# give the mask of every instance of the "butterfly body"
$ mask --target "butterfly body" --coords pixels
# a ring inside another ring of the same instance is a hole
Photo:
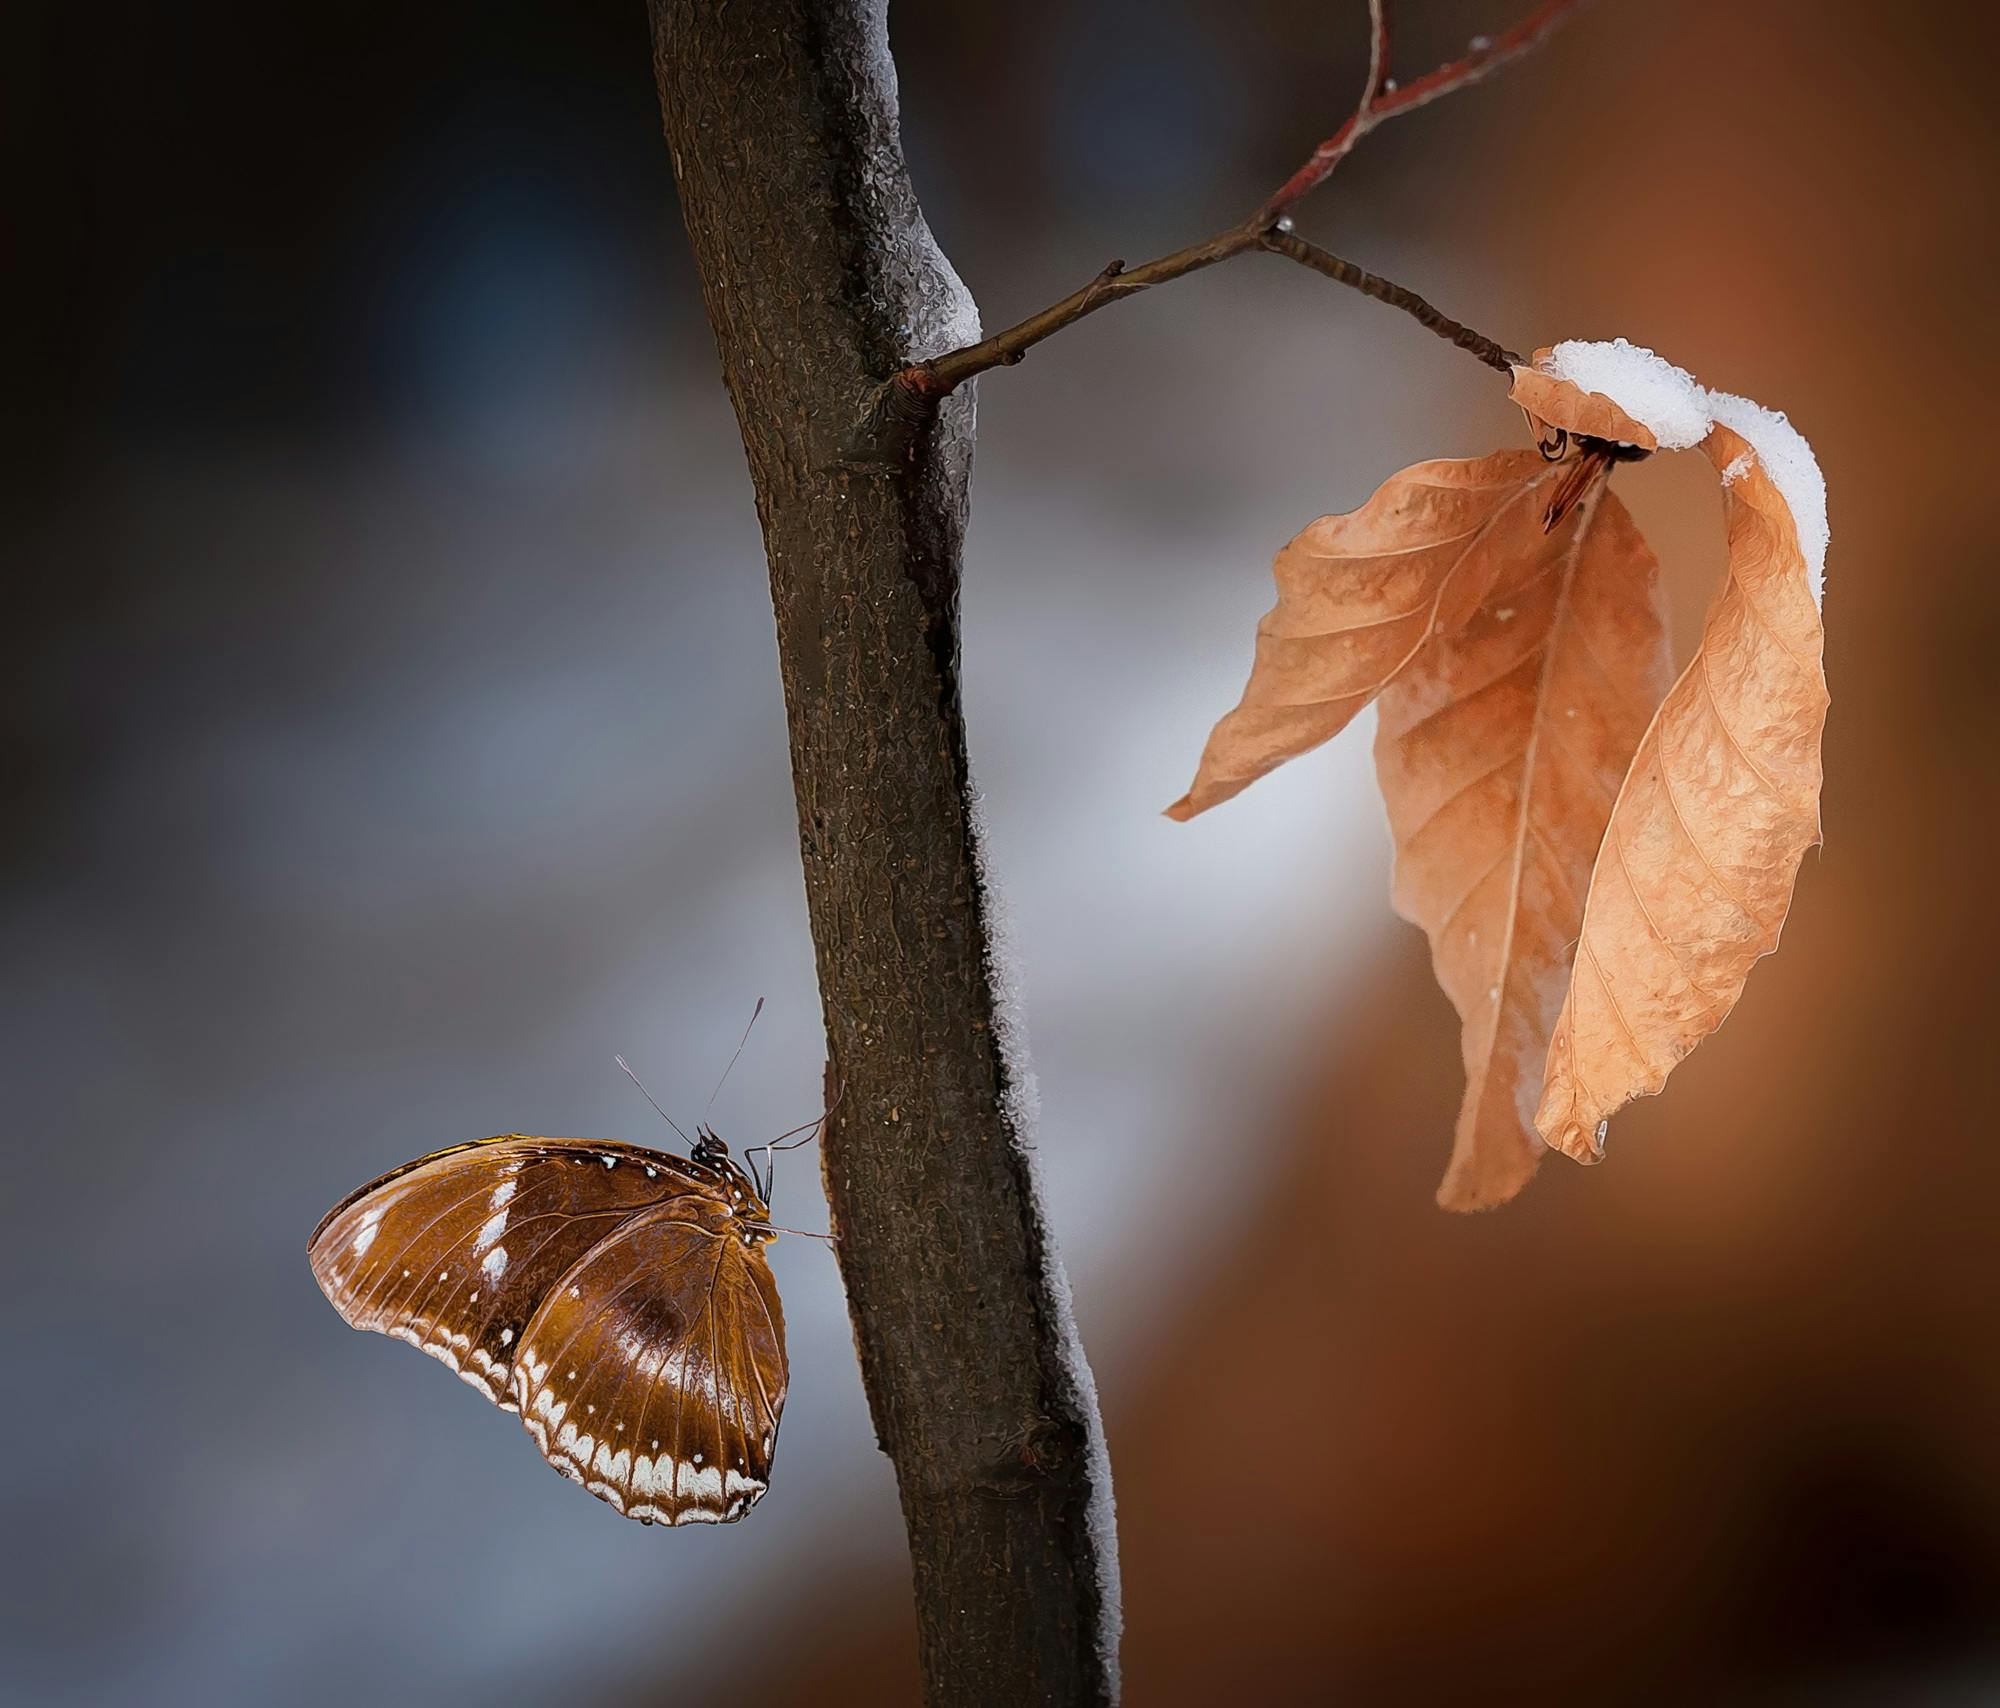
[[[627,1516],[648,1523],[733,1522],[764,1494],[788,1379],[781,1307],[763,1249],[775,1236],[764,1194],[705,1128],[688,1159],[614,1141],[506,1135],[449,1148],[404,1165],[348,1196],[324,1218],[309,1240],[309,1260],[320,1287],[350,1325],[405,1340],[446,1364],[500,1408],[517,1413],[549,1463]]]

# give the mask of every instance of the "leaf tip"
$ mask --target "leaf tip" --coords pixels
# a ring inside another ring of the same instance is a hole
[[[1522,1183],[1515,1183],[1500,1193],[1483,1193],[1448,1176],[1435,1193],[1435,1201],[1439,1209],[1455,1214],[1467,1215],[1483,1213],[1500,1208],[1517,1196]]]
[[[1600,1163],[1605,1159],[1604,1140],[1608,1130],[1608,1120],[1599,1122],[1593,1130],[1573,1120],[1569,1120],[1544,1135],[1549,1147],[1560,1152],[1574,1161],[1587,1166]]]
[[[1439,1209],[1462,1215],[1497,1210],[1515,1199],[1537,1172],[1543,1146],[1534,1137],[1522,1145],[1467,1147],[1463,1133],[1434,1199]]]

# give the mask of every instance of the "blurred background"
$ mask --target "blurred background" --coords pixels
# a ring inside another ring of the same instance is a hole
[[[743,1526],[678,1534],[625,1524],[542,1469],[518,1424],[401,1347],[345,1330],[307,1275],[305,1234],[348,1188],[417,1152],[504,1129],[662,1139],[610,1057],[622,1049],[672,1110],[699,1110],[756,996],[771,1005],[715,1116],[740,1141],[811,1116],[822,1067],[772,632],[749,486],[681,236],[639,4],[23,4],[0,23],[10,344],[4,398],[4,1065],[11,1121],[1,1235],[0,1696],[26,1703],[461,1703],[910,1702],[916,1688],[895,1491],[868,1427],[832,1260],[810,1241],[778,1245],[795,1374],[773,1494]],[[965,606],[971,738],[1011,907],[1044,1106],[1039,1154],[1108,1414],[1122,1525],[1131,1702],[1293,1701],[2000,1702],[2000,1249],[1996,1249],[1995,484],[1990,469],[1994,23],[1988,8],[1845,0],[1599,0],[1532,62],[1373,137],[1303,213],[1302,228],[1514,346],[1622,334],[1789,413],[1820,451],[1832,492],[1826,845],[1732,1023],[1614,1128],[1606,1167],[1551,1163],[1512,1208],[1468,1220],[1432,1208],[1460,1087],[1455,1025],[1416,931],[1393,920],[1365,726],[1188,828],[1159,818],[1242,681],[1276,546],[1412,460],[1522,442],[1503,382],[1399,316],[1281,263],[1248,259],[1118,307],[984,382]],[[994,325],[1241,214],[1345,112],[1362,70],[1360,0],[908,0],[894,10],[909,152],[932,223]],[[1683,653],[1720,561],[1717,500],[1700,459],[1660,459],[1619,478],[1666,564]],[[1407,76],[1512,19],[1519,0],[1405,0],[1398,63]],[[815,1168],[781,1174],[782,1217],[822,1226]]]

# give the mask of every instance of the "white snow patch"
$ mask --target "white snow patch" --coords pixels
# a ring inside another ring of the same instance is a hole
[[[1045,1252],[1051,1308],[1063,1335],[1063,1369],[1074,1388],[1078,1409],[1089,1430],[1086,1443],[1089,1485],[1085,1521],[1093,1544],[1099,1598],[1098,1657],[1115,1697],[1121,1676],[1120,1651],[1123,1630],[1121,1565],[1118,1549],[1114,1487],[1099,1392],[1085,1353],[1067,1272],[1051,1238]],[[1039,1175],[1030,1155],[1028,1184],[1037,1221],[1046,1229],[1048,1221]]]
[[[1713,391],[1707,395],[1713,419],[1741,436],[1756,454],[1791,513],[1809,571],[1811,590],[1817,603],[1823,603],[1824,563],[1830,537],[1825,480],[1810,445],[1782,412],[1770,410],[1744,397]]]
[[[1545,370],[1587,391],[1602,393],[1654,432],[1662,449],[1683,449],[1697,444],[1717,422],[1741,436],[1764,468],[1791,513],[1809,573],[1809,586],[1816,603],[1823,603],[1824,562],[1829,541],[1825,479],[1809,444],[1784,415],[1746,398],[1704,388],[1685,371],[1646,348],[1619,338],[1607,343],[1571,340],[1553,346]],[[1721,473],[1724,485],[1733,485],[1747,473],[1752,459],[1740,455]]]
[[[1634,345],[1622,337],[1609,342],[1567,341],[1554,345],[1546,364],[1546,370],[1588,392],[1602,393],[1655,434],[1661,449],[1686,449],[1699,443],[1711,426],[1711,414],[1703,388],[1692,376],[1646,347]]]
[[[1005,1079],[1001,1104],[1014,1142],[1020,1149],[1035,1222],[1047,1231],[1050,1225],[1033,1145],[1040,1114],[1039,1093],[1028,1052],[1013,922],[993,872],[982,798],[975,787],[968,791],[968,817],[986,927],[989,978],[995,1006],[993,1029]],[[1084,1349],[1067,1274],[1051,1233],[1043,1250],[1048,1306],[1060,1337],[1063,1372],[1073,1389],[1077,1414],[1086,1422],[1089,1493],[1085,1518],[1096,1558],[1101,1613],[1098,1621],[1099,1661],[1115,1692],[1120,1675],[1122,1593],[1111,1469],[1097,1388]]]
[[[1023,989],[1012,915],[993,871],[982,797],[975,786],[968,791],[968,814],[976,874],[981,893],[986,928],[988,975],[994,1003],[993,1032],[1005,1081],[1001,1104],[1016,1143],[1031,1147],[1040,1116],[1039,1089],[1028,1048],[1024,1014]]]

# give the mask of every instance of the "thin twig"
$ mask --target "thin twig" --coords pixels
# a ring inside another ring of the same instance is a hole
[[[1250,223],[1265,229],[1285,218],[1298,201],[1322,183],[1383,116],[1379,104],[1389,77],[1389,61],[1391,41],[1390,0],[1368,0],[1370,19],[1370,49],[1366,83],[1352,114],[1334,133],[1319,144],[1303,165],[1264,203]]]
[[[1468,53],[1399,88],[1387,78],[1388,0],[1370,0],[1372,34],[1370,91],[1346,122],[1314,150],[1303,165],[1270,197],[1259,212],[1262,223],[1273,224],[1326,179],[1360,140],[1384,122],[1472,84],[1534,50],[1582,0],[1546,0],[1499,37],[1484,39]]]
[[[1390,78],[1391,0],[1369,0],[1370,44],[1366,85],[1352,114],[1248,220],[1129,270],[1115,260],[1079,290],[997,334],[902,369],[875,395],[857,436],[861,444],[908,435],[913,416],[979,373],[1017,363],[1042,340],[1113,302],[1255,250],[1281,254],[1405,312],[1490,365],[1505,366],[1508,354],[1500,344],[1449,319],[1417,295],[1291,235],[1288,216],[1299,201],[1322,183],[1362,138],[1385,121],[1468,85],[1535,48],[1583,0],[1545,0],[1500,37],[1479,40],[1469,52],[1401,88]]]
[[[1374,274],[1284,229],[1265,234],[1262,246],[1312,269],[1337,282],[1408,313],[1428,329],[1504,373],[1521,364],[1522,358],[1484,335],[1450,318],[1414,291]]]
[[[1130,270],[1114,259],[1085,286],[1031,317],[978,343],[957,349],[903,370],[895,379],[914,393],[931,398],[943,396],[968,379],[992,368],[1018,363],[1029,349],[1049,336],[1113,302],[1228,259],[1260,244],[1260,233],[1247,227],[1236,227]]]

